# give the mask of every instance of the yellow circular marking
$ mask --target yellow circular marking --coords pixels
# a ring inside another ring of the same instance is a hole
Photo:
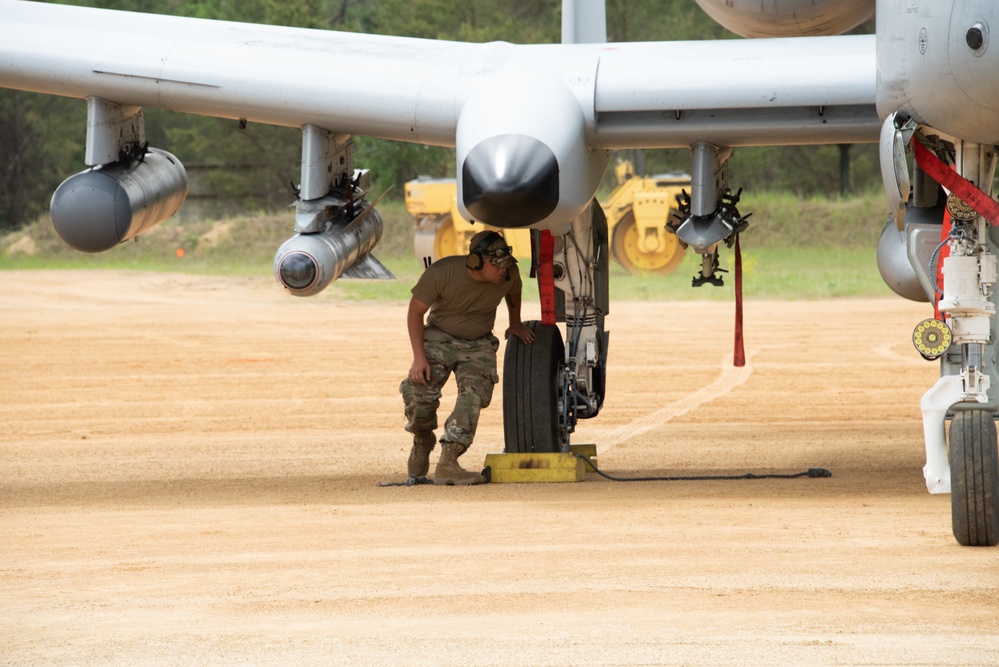
[[[918,324],[913,333],[913,344],[923,357],[930,360],[938,358],[944,354],[950,346],[952,338],[950,329],[944,322],[934,319],[928,319]]]

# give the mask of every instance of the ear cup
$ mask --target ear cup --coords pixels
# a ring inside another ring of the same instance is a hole
[[[466,258],[466,266],[469,270],[476,271],[481,270],[484,265],[484,253],[488,250],[490,245],[497,240],[502,240],[502,236],[494,231],[490,231],[472,248]]]
[[[484,259],[483,254],[479,249],[474,249],[466,256],[466,266],[469,270],[476,271],[481,270],[484,264]]]

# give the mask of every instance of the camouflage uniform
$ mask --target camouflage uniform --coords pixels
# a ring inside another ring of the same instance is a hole
[[[479,484],[487,481],[484,475],[462,469],[457,460],[471,445],[475,435],[481,410],[490,404],[497,378],[496,355],[500,341],[492,334],[498,305],[505,299],[511,312],[511,322],[519,325],[521,281],[510,247],[496,232],[481,232],[472,238],[469,255],[444,257],[433,264],[423,273],[413,289],[407,323],[414,350],[414,365],[400,387],[407,422],[405,429],[414,435],[407,467],[410,481],[425,478],[429,469],[429,457],[436,444],[434,439],[442,387],[454,373],[458,393],[453,411],[445,421],[440,456],[432,480],[434,484],[453,485]],[[428,380],[424,385],[415,380]]]
[[[416,384],[407,378],[399,385],[404,402],[404,412],[407,422],[405,429],[422,439],[433,437],[433,431],[438,427],[437,410],[440,404],[441,390],[453,371],[459,392],[453,410],[446,420],[440,442],[457,442],[467,447],[471,445],[476,431],[480,411],[490,404],[494,387],[498,380],[495,357],[500,342],[492,333],[472,341],[457,338],[433,327],[428,327],[425,331],[425,351],[431,370],[431,380],[425,385]]]

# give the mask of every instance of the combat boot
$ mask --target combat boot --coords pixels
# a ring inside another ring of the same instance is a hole
[[[434,434],[414,434],[412,447],[409,455],[408,464],[408,476],[418,478],[425,477],[429,471],[430,463],[430,455],[436,444]]]
[[[464,470],[458,463],[457,458],[467,450],[467,446],[452,442],[442,442],[442,451],[435,470],[434,479],[434,485],[469,485],[486,483],[485,477],[481,474]]]

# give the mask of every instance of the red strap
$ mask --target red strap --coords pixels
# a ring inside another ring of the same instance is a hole
[[[999,224],[999,204],[972,183],[950,168],[931,151],[922,146],[918,140],[913,140],[913,146],[916,160],[920,167],[936,181],[956,195],[990,223],[994,225]]]
[[[553,271],[554,238],[550,231],[542,230],[540,238],[540,250],[539,254],[538,279],[541,313],[541,321],[543,325],[556,325],[555,293]]]
[[[733,363],[735,367],[745,367],[745,356],[743,334],[743,309],[742,286],[742,263],[739,236],[737,233],[735,240],[735,246],[734,250],[735,260],[735,333]]]

